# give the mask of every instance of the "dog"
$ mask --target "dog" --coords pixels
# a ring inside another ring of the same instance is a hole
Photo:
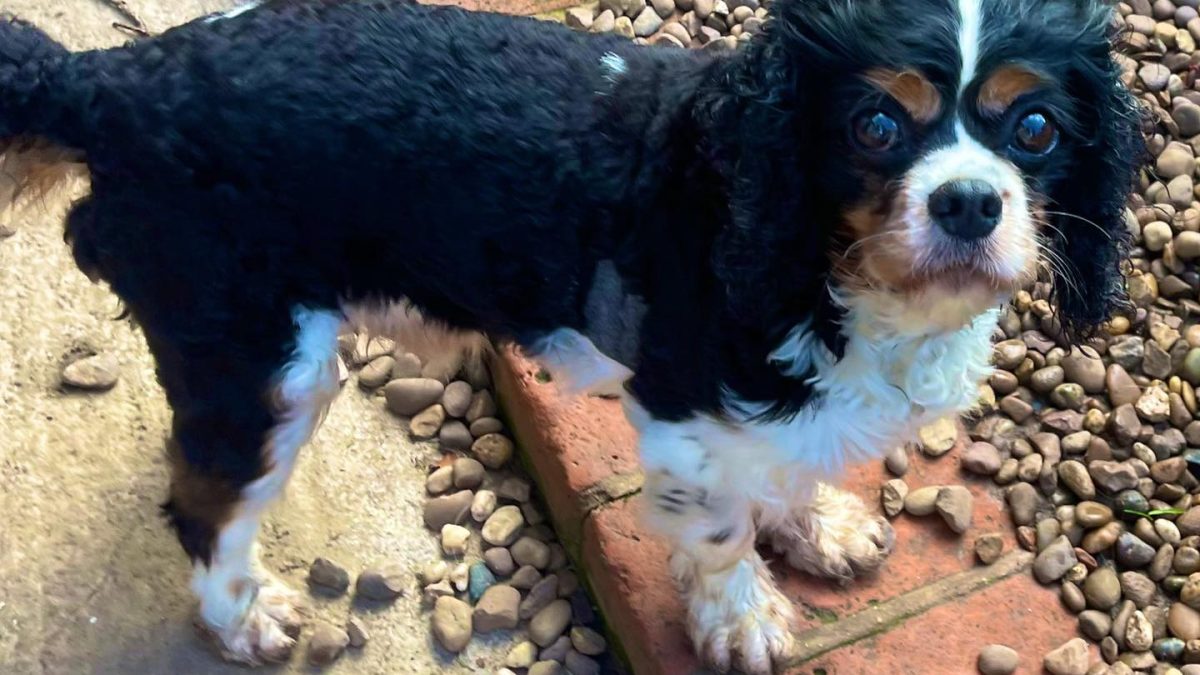
[[[1109,51],[1116,34],[1111,8],[1099,0],[776,0],[762,33],[732,52],[658,49],[531,20],[388,0],[268,0],[109,50],[71,54],[30,24],[11,18],[0,24],[0,125],[5,201],[19,203],[73,172],[89,177],[92,191],[70,211],[65,232],[80,270],[109,285],[144,332],[173,412],[167,516],[191,561],[200,617],[228,658],[252,664],[287,658],[299,619],[295,595],[258,564],[254,546],[262,513],[284,488],[299,451],[337,391],[336,336],[347,317],[445,352],[480,351],[480,335],[524,348],[574,391],[618,394],[639,437],[649,518],[668,541],[696,650],[715,668],[767,673],[790,653],[792,612],[755,545],[764,541],[800,570],[844,581],[878,569],[892,546],[893,530],[856,497],[831,486],[846,461],[879,456],[934,419],[972,409],[988,370],[999,306],[1042,271],[1053,280],[1057,321],[1067,336],[1085,336],[1126,305],[1120,263],[1127,247],[1122,208],[1143,151],[1140,114]]]

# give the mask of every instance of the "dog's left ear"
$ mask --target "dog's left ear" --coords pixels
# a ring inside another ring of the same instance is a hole
[[[1086,336],[1116,313],[1128,307],[1122,265],[1130,247],[1129,234],[1124,222],[1124,207],[1147,148],[1140,128],[1144,113],[1136,100],[1120,82],[1120,67],[1112,58],[1107,44],[1097,46],[1094,53],[1075,55],[1077,65],[1066,85],[1088,118],[1080,127],[1088,136],[1075,144],[1068,175],[1045,208],[1052,227],[1046,232],[1059,259],[1053,267],[1054,294],[1060,322],[1067,336],[1078,338]]]

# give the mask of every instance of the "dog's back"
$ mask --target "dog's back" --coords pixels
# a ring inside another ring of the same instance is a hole
[[[272,283],[287,283],[310,304],[330,305],[340,299],[404,295],[420,305],[437,306],[449,323],[513,334],[557,326],[579,312],[572,294],[538,292],[580,286],[576,273],[603,219],[625,195],[604,186],[624,180],[631,167],[613,165],[602,144],[610,142],[590,118],[597,92],[611,85],[600,59],[642,58],[625,39],[589,36],[531,20],[404,3],[273,2],[231,18],[206,18],[115,50],[69,54],[31,26],[13,21],[3,26],[2,116],[11,148],[40,148],[44,160],[24,172],[22,186],[47,173],[45,159],[87,163],[95,193],[70,219],[67,230],[81,268],[89,275],[107,280],[137,314],[139,297],[159,285],[143,259],[160,258],[171,275],[184,266],[204,275],[227,275],[230,261],[212,260],[232,248],[255,252]],[[429,270],[462,269],[460,289],[422,283]],[[555,275],[528,275],[532,266]]]

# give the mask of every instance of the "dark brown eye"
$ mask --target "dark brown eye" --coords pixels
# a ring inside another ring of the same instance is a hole
[[[1039,112],[1027,115],[1020,120],[1015,131],[1014,142],[1017,148],[1027,153],[1038,155],[1046,155],[1056,147],[1058,140],[1058,130],[1052,121],[1044,114]]]
[[[900,127],[894,119],[881,111],[870,111],[859,115],[855,118],[853,131],[856,142],[865,149],[874,152],[881,152],[893,148],[900,140]]]

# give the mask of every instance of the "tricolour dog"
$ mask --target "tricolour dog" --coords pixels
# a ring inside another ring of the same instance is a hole
[[[70,213],[65,232],[82,271],[109,284],[144,331],[173,412],[168,516],[193,564],[201,617],[229,658],[252,663],[285,658],[293,645],[294,595],[257,564],[254,544],[264,509],[284,490],[298,453],[337,391],[336,334],[346,317],[440,348],[475,349],[480,335],[523,347],[579,390],[619,392],[640,438],[649,512],[673,547],[670,564],[685,597],[694,646],[716,667],[766,671],[789,651],[792,610],[754,546],[761,538],[802,570],[844,580],[879,567],[892,543],[892,530],[855,497],[828,485],[847,459],[879,456],[929,420],[971,408],[987,374],[998,305],[1047,264],[1054,281],[1059,323],[1073,335],[1104,322],[1122,302],[1123,203],[1141,153],[1139,116],[1111,54],[1112,8],[1096,0],[777,0],[761,34],[731,53],[650,48],[530,20],[387,0],[270,0],[110,50],[70,53],[26,23],[11,18],[0,25],[0,125],[5,201],[18,200],[75,171],[89,175],[92,191]]]

